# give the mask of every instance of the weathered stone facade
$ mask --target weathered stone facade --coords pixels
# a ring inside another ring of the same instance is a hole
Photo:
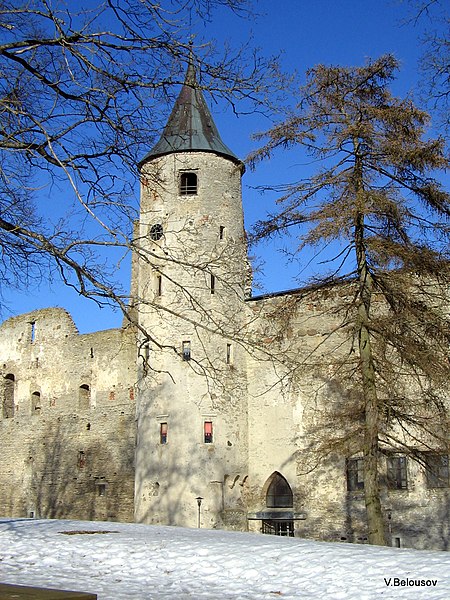
[[[221,142],[200,93],[190,87],[192,80],[184,88],[161,141],[141,164],[141,218],[137,232],[142,250],[133,262],[132,284],[141,333],[128,328],[79,335],[70,316],[63,309],[46,309],[9,319],[0,328],[0,358],[3,404],[0,425],[2,448],[0,459],[0,512],[4,515],[124,520],[135,520],[148,523],[259,531],[334,541],[366,542],[367,538],[362,490],[348,490],[346,456],[335,452],[317,462],[310,446],[329,407],[346,396],[333,378],[333,365],[349,340],[329,335],[339,323],[338,304],[351,292],[347,287],[299,291],[257,298],[249,298],[250,278],[241,201],[242,164]],[[449,538],[449,487],[428,487],[424,468],[409,460],[402,464],[408,485],[382,494],[393,545],[447,550]],[[307,369],[305,359],[313,349],[317,364]]]
[[[96,519],[133,520],[135,414],[135,346],[133,334],[126,330],[109,330],[80,336],[69,314],[60,308],[40,310],[9,319],[0,326],[1,382],[11,388],[13,409],[7,414],[4,389],[2,417],[0,421],[2,450],[0,458],[0,512],[5,515]]]

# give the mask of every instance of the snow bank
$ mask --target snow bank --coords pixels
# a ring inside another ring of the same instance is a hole
[[[96,593],[99,600],[194,599],[222,600],[235,599],[264,600],[272,598],[314,600],[373,600],[377,599],[444,600],[450,599],[450,554],[345,544],[320,543],[294,538],[282,538],[264,535],[104,522],[1,519],[0,524],[0,582],[48,587]]]

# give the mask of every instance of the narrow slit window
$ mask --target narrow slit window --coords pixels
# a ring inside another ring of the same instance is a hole
[[[157,274],[156,277],[156,293],[159,298],[162,294],[162,278],[161,274]]]
[[[205,421],[204,424],[204,443],[213,443],[213,425],[212,421]]]
[[[79,451],[78,454],[77,463],[77,467],[80,469],[84,468],[86,464],[86,456],[84,451]]]
[[[210,274],[210,288],[211,294],[213,294],[215,293],[216,279],[214,274]]]
[[[232,364],[233,362],[233,350],[232,345],[231,343],[227,343],[226,350],[226,363],[228,364]]]
[[[181,173],[180,180],[180,195],[196,195],[198,188],[198,183],[197,174],[193,172],[185,172]]]
[[[187,361],[191,360],[191,342],[189,341],[183,341],[182,344],[182,357],[184,361]]]
[[[160,424],[160,444],[167,444],[168,440],[168,426],[167,422],[163,422],[161,423]]]
[[[220,240],[224,240],[225,238],[225,228],[224,226],[220,226],[219,229],[219,238]]]
[[[91,393],[89,385],[85,384],[82,384],[79,388],[79,408],[82,409],[89,409],[90,405]]]
[[[33,393],[31,397],[31,407],[32,415],[39,415],[41,412],[41,395],[38,391],[34,392]]]
[[[34,321],[30,323],[31,331],[31,343],[34,343],[35,341],[36,328],[36,324]]]

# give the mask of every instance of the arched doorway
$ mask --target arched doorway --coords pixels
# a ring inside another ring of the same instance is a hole
[[[266,518],[262,519],[262,533],[267,534],[292,537],[294,536],[294,527],[293,514],[292,510],[285,510],[293,508],[293,495],[292,490],[287,480],[278,472],[274,472],[269,478],[264,487],[266,490],[266,509],[276,509],[266,513]]]
[[[279,472],[275,472],[271,477],[272,480],[267,488],[266,501],[266,508],[293,508],[293,496],[291,488],[287,481]]]

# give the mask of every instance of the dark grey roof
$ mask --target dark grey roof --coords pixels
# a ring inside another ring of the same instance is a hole
[[[243,164],[223,142],[212,117],[201,90],[197,88],[197,84],[194,67],[191,61],[188,67],[184,84],[159,141],[139,163],[139,167],[152,158],[176,152],[192,152],[199,151],[210,152],[227,157],[244,168]]]

